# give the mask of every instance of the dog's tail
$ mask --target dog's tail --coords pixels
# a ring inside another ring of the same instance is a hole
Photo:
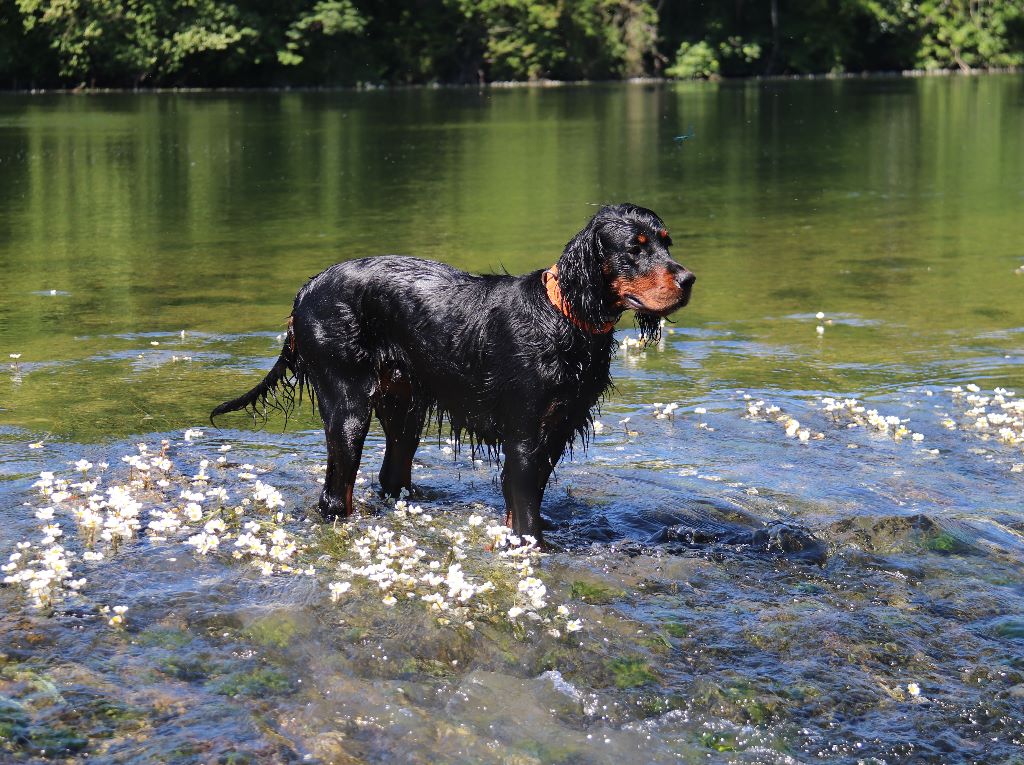
[[[215,425],[215,418],[225,413],[244,409],[250,411],[254,419],[261,418],[265,421],[269,409],[277,409],[283,412],[286,420],[297,402],[301,397],[305,381],[301,363],[296,354],[292,322],[289,317],[288,329],[282,351],[272,368],[256,386],[242,396],[223,403],[214,408],[210,415],[210,422]]]

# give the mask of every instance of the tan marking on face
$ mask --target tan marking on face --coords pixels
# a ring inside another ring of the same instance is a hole
[[[617,299],[617,308],[632,308],[625,300],[625,295],[632,295],[640,300],[649,311],[656,313],[669,310],[675,307],[683,296],[683,290],[677,283],[673,274],[668,269],[662,268],[634,278],[620,276],[611,281],[611,288]]]

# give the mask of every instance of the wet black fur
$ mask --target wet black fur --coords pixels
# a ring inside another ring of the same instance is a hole
[[[585,445],[596,404],[611,384],[608,370],[615,345],[612,333],[590,333],[568,320],[547,298],[540,270],[521,276],[468,274],[443,264],[409,257],[384,256],[337,263],[312,279],[297,293],[284,349],[268,375],[251,391],[214,409],[210,418],[245,407],[255,414],[274,406],[288,411],[304,390],[316,401],[324,424],[328,449],[327,475],[319,506],[326,518],[351,513],[351,491],[372,412],[380,419],[388,444],[379,477],[383,494],[393,496],[410,487],[412,458],[428,420],[448,421],[457,439],[466,433],[474,450],[482,446],[493,457],[503,452],[502,486],[515,532],[541,539],[540,504],[551,470],[578,437]],[[594,327],[618,319],[624,309],[609,287],[615,276],[641,276],[649,269],[669,266],[684,293],[677,308],[687,301],[693,276],[670,258],[662,221],[651,211],[630,204],[605,207],[566,246],[558,262],[558,283],[575,318]],[[658,337],[660,317],[637,310],[636,322],[645,340]]]

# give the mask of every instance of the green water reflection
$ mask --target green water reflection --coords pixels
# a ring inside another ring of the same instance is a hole
[[[201,419],[213,404],[251,382],[255,368],[269,361],[293,295],[304,279],[337,260],[393,251],[440,259],[468,269],[521,271],[548,265],[600,202],[630,200],[654,208],[671,225],[677,257],[700,275],[694,302],[678,319],[683,326],[712,329],[762,351],[740,354],[710,342],[696,368],[656,370],[703,388],[758,385],[796,390],[859,390],[961,376],[979,357],[992,384],[1013,384],[1014,367],[1000,367],[1024,329],[1024,278],[1013,273],[1024,261],[1024,76],[966,78],[627,85],[501,90],[416,90],[392,92],[5,96],[0,107],[0,354],[21,353],[18,374],[0,376],[0,422],[87,441],[183,426]],[[824,337],[815,336],[813,314],[820,309],[836,319]]]

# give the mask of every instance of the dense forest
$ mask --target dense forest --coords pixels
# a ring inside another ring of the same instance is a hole
[[[0,0],[0,87],[331,86],[364,83],[458,83],[550,79],[570,80],[662,76],[678,78],[905,70],[963,70],[1024,65],[1024,4],[1019,0],[734,0],[722,2],[691,0],[269,0]]]

